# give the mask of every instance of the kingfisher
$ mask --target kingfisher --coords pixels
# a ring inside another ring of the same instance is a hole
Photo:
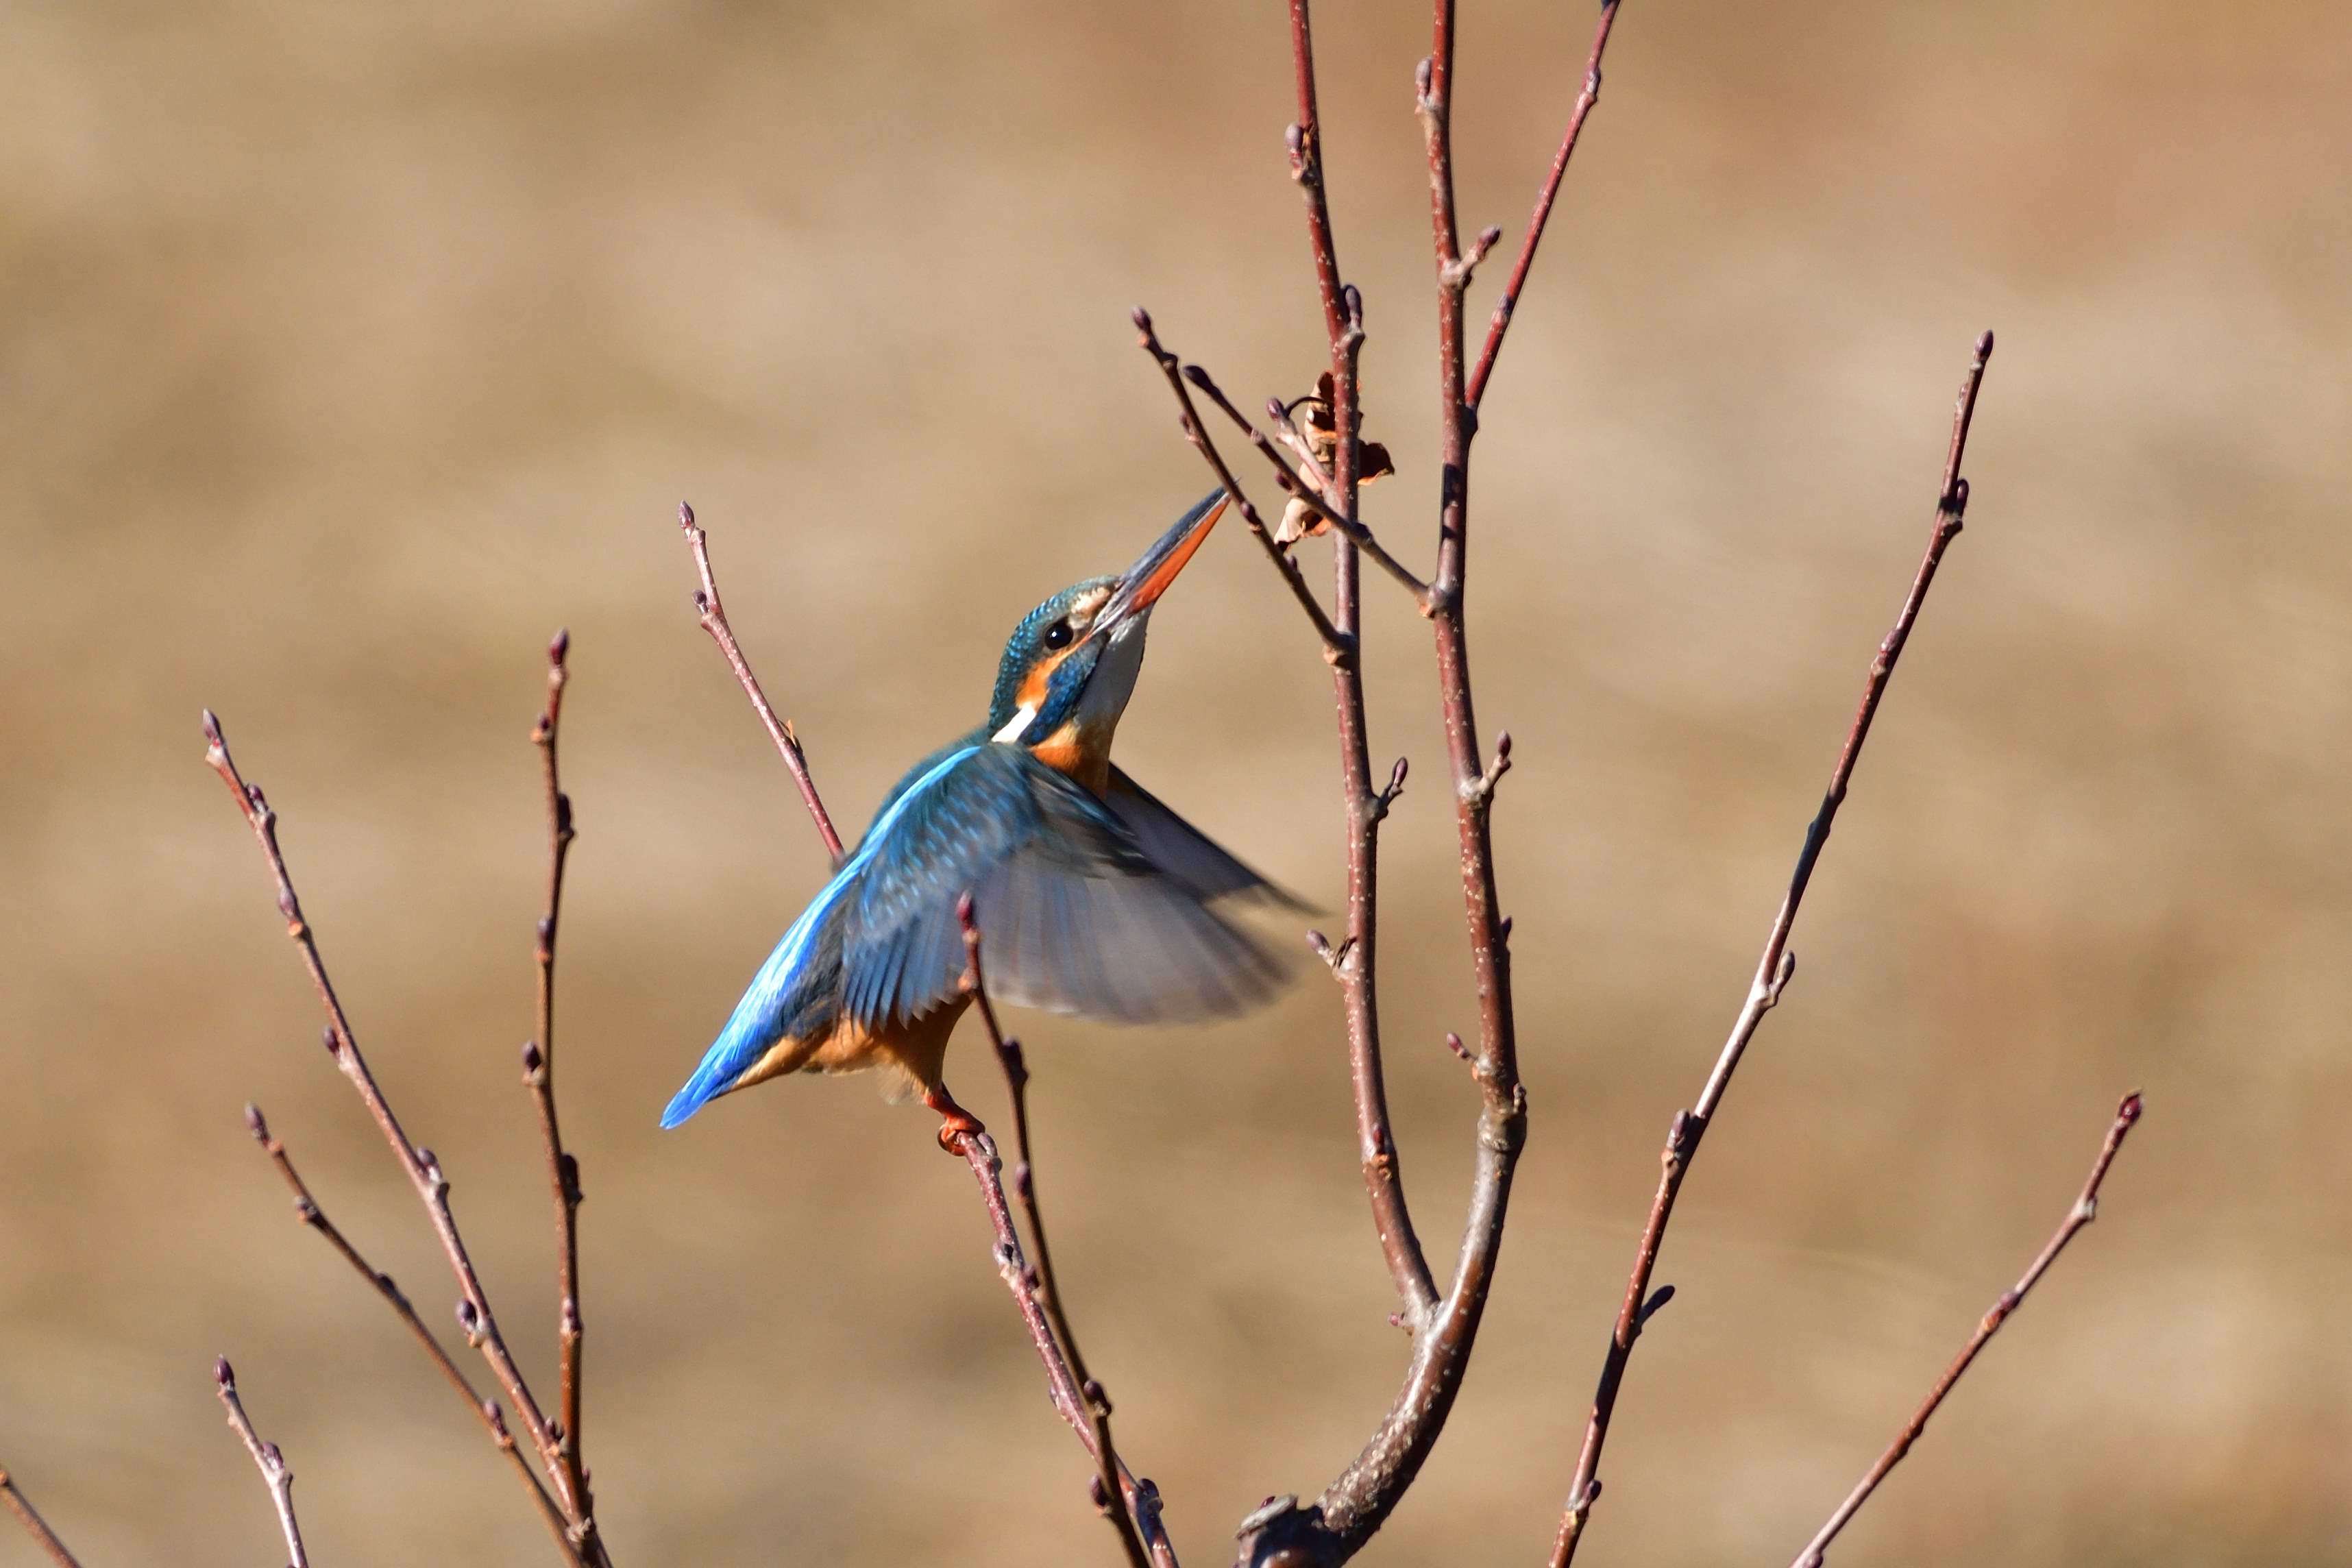
[[[1139,675],[1150,611],[1203,542],[1228,502],[1221,489],[1192,507],[1123,574],[1077,582],[1030,610],[1006,641],[985,721],[918,763],[889,791],[857,846],[790,927],[752,979],[714,1044],[662,1115],[664,1128],[677,1127],[712,1100],[788,1072],[887,1071],[899,1096],[911,1092],[943,1118],[939,1141],[950,1150],[981,1124],[953,1100],[941,1078],[947,1041],[970,1000],[959,901],[969,893],[994,995],[1018,1005],[1128,1023],[1162,1023],[1232,1015],[1268,998],[1284,978],[1284,966],[1215,906],[1247,898],[1303,907],[1203,835],[1110,763],[1112,739]]]

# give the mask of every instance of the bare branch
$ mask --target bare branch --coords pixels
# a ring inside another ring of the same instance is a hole
[[[1980,337],[1958,395],[1930,540],[1909,592],[1871,667],[1860,704],[1766,942],[1748,997],[1696,1103],[1675,1117],[1662,1157],[1662,1174],[1608,1349],[1567,1506],[1550,1562],[1553,1568],[1568,1568],[1590,1514],[1599,1465],[1623,1374],[1641,1326],[1640,1312],[1682,1182],[1741,1058],[1767,1012],[1777,1005],[1795,970],[1789,942],[1799,910],[1845,795],[1877,710],[1947,549],[1962,527],[1969,486],[1959,473],[1973,413],[1994,339],[1989,331]]]
[[[1224,492],[1234,500],[1251,532],[1284,579],[1326,647],[1326,658],[1335,662],[1354,657],[1351,642],[1338,630],[1305,583],[1299,564],[1276,543],[1254,503],[1246,497],[1198,416],[1176,356],[1164,349],[1158,339],[1149,312],[1138,306],[1131,313],[1140,344],[1161,370],[1181,408],[1180,423],[1187,437],[1213,468]]]
[[[1600,18],[1590,52],[1583,88],[1572,109],[1562,141],[1538,197],[1509,278],[1496,305],[1481,354],[1466,386],[1465,400],[1474,410],[1479,405],[1532,265],[1558,194],[1586,120],[1597,101],[1601,83],[1601,63],[1618,9],[1619,0],[1602,0]]]
[[[1371,786],[1363,677],[1359,546],[1343,528],[1334,546],[1334,607],[1338,626],[1355,647],[1356,658],[1333,667],[1334,702],[1339,751],[1347,858],[1346,932],[1331,965],[1342,989],[1361,1173],[1382,1252],[1402,1304],[1401,1319],[1417,1333],[1437,1307],[1437,1289],[1409,1211],[1387,1103],[1378,1009],[1378,830],[1403,782],[1400,766],[1385,794]],[[1286,134],[1294,178],[1302,192],[1312,262],[1325,316],[1332,385],[1331,471],[1320,492],[1333,512],[1351,518],[1358,514],[1361,473],[1360,356],[1365,337],[1362,297],[1339,273],[1329,210],[1313,55],[1310,0],[1291,0],[1289,8],[1297,120]],[[1277,1534],[1288,1525],[1269,1518],[1250,1534]],[[1429,594],[1424,585],[1414,590],[1426,614]],[[1311,446],[1302,439],[1298,450],[1311,459]]]
[[[1402,1387],[1380,1427],[1352,1465],[1324,1491],[1312,1513],[1317,1559],[1343,1562],[1380,1528],[1438,1440],[1468,1363],[1499,1253],[1513,1171],[1526,1131],[1526,1097],[1518,1080],[1506,922],[1498,908],[1487,811],[1493,784],[1478,749],[1464,612],[1467,459],[1473,425],[1462,395],[1462,292],[1468,272],[1455,230],[1450,129],[1454,20],[1452,0],[1436,0],[1432,56],[1417,74],[1416,109],[1423,123],[1431,174],[1433,247],[1439,281],[1441,465],[1439,569],[1430,590],[1442,706],[1454,786],[1466,923],[1481,1013],[1474,1074],[1483,1094],[1472,1197],[1454,1279],[1418,1337]]]
[[[1113,1524],[1132,1568],[1148,1568],[1149,1560],[1134,1518],[1113,1500],[1121,1496],[1121,1467],[1111,1433],[1111,1404],[1101,1384],[1089,1374],[1061,1294],[1035,1190],[1026,1092],[1029,1075],[1019,1041],[1004,1036],[985,985],[981,941],[970,893],[961,896],[957,910],[968,962],[962,987],[972,996],[1004,1076],[1014,1118],[1017,1155],[1013,1186],[1026,1216],[1036,1256],[1035,1291],[1086,1404],[1094,1439],[1092,1448],[1098,1468],[1095,1489],[1099,1508]]]
[[[2063,1222],[2015,1285],[2002,1293],[1902,1430],[1795,1561],[1793,1568],[1822,1568],[1828,1547],[1919,1438],[1932,1416],[1984,1347],[2015,1311],[2077,1233],[2095,1219],[2100,1188],[2128,1132],[2141,1117],[2142,1097],[2135,1091],[2122,1100],[2083,1189]]]
[[[994,1257],[1000,1277],[1013,1298],[1046,1374],[1049,1394],[1057,1413],[1074,1429],[1090,1457],[1101,1462],[1091,1409],[1083,1384],[1072,1371],[1039,1297],[1039,1289],[1025,1260],[1001,1181],[1001,1162],[992,1140],[983,1131],[956,1132],[955,1149],[971,1167],[994,1234]],[[1176,1568],[1176,1556],[1160,1521],[1158,1491],[1148,1479],[1134,1479],[1118,1466],[1118,1483],[1126,1507],[1157,1568]]]
[[[9,1472],[0,1467],[0,1501],[50,1558],[63,1568],[80,1568],[79,1562],[16,1487]]]
[[[277,1445],[260,1440],[241,1405],[230,1363],[224,1358],[216,1358],[215,1373],[218,1395],[227,1414],[227,1422],[243,1441],[271,1494],[290,1557],[291,1568],[309,1568],[292,1500],[293,1475]]]
[[[569,1475],[550,1424],[509,1351],[448,1203],[449,1184],[436,1156],[410,1141],[368,1067],[326,970],[310,927],[302,913],[276,833],[277,818],[258,786],[248,784],[236,768],[215,716],[207,710],[203,718],[209,763],[231,792],[260,847],[276,888],[278,904],[328,1018],[325,1038],[330,1053],[360,1097],[415,1191],[455,1276],[475,1327],[469,1333],[518,1415],[549,1479],[579,1553],[593,1565],[605,1561],[594,1518],[569,1488]]]
[[[549,830],[549,870],[544,911],[536,929],[536,1040],[523,1047],[523,1075],[539,1113],[555,1217],[558,1260],[560,1389],[561,1409],[557,1436],[570,1489],[583,1512],[593,1512],[582,1435],[582,1372],[583,1331],[580,1310],[577,1221],[581,1194],[577,1159],[563,1147],[555,1092],[553,1025],[555,954],[565,865],[575,835],[571,798],[560,788],[558,739],[563,689],[567,681],[568,631],[560,631],[550,644],[547,702],[530,734],[542,757]]]
[[[566,1536],[564,1519],[509,1435],[495,1403],[482,1400],[389,1274],[374,1268],[318,1205],[280,1142],[272,1134],[259,1108],[249,1103],[245,1111],[248,1130],[290,1190],[297,1219],[316,1232],[385,1300],[497,1445],[513,1461],[538,1510],[569,1560],[578,1565],[581,1555]]]
[[[1327,478],[1313,468],[1305,479],[1285,459],[1270,440],[1231,402],[1202,366],[1190,364],[1183,367],[1183,376],[1210,398],[1246,436],[1272,467],[1283,489],[1322,517],[1402,586],[1424,613],[1428,614],[1427,584],[1386,552],[1365,525],[1328,500],[1322,491]]]
[[[1436,1285],[1411,1215],[1387,1100],[1378,1002],[1379,907],[1379,830],[1403,785],[1406,766],[1400,759],[1384,791],[1372,785],[1365,692],[1359,546],[1345,534],[1333,542],[1334,605],[1339,626],[1358,657],[1333,668],[1334,711],[1339,748],[1347,870],[1346,931],[1331,964],[1341,989],[1348,1036],[1351,1100],[1356,1115],[1360,1169],[1381,1250],[1401,1303],[1398,1320],[1421,1343],[1439,1304]],[[1342,514],[1355,515],[1364,475],[1360,361],[1365,332],[1361,296],[1351,284],[1340,287],[1341,321],[1330,339],[1333,434],[1329,498]],[[1327,201],[1318,182],[1308,205],[1310,237],[1320,255],[1334,255]],[[1312,73],[1302,70],[1301,124],[1313,124]],[[1294,41],[1309,41],[1306,0],[1294,0]],[[1418,601],[1426,615],[1432,601],[1424,589]]]
[[[793,778],[835,867],[845,858],[843,845],[810,775],[803,752],[792,723],[779,718],[769,703],[730,626],[709,562],[706,533],[698,524],[690,505],[680,503],[679,521],[701,584],[694,598],[700,624],[717,644],[770,735]]]

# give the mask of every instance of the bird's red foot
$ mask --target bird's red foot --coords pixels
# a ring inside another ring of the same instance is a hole
[[[938,1132],[938,1142],[944,1152],[960,1156],[963,1153],[962,1144],[966,1138],[985,1132],[984,1124],[957,1103],[941,1084],[926,1089],[922,1102],[943,1118]]]

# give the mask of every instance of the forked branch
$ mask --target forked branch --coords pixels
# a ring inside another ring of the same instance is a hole
[[[1981,335],[1958,394],[1930,540],[1911,587],[1871,667],[1858,708],[1769,931],[1744,1005],[1694,1108],[1675,1114],[1662,1157],[1661,1177],[1612,1335],[1551,1561],[1552,1568],[1568,1568],[1599,1494],[1599,1467],[1626,1366],[1641,1328],[1641,1310],[1681,1185],[1735,1070],[1766,1014],[1777,1005],[1795,969],[1789,944],[1795,921],[1889,682],[1948,546],[1963,527],[1969,489],[1960,471],[1976,403],[1994,341],[1990,331]]]
[[[1140,343],[1162,372],[1180,407],[1180,424],[1185,435],[1214,472],[1220,485],[1240,510],[1248,528],[1284,580],[1325,646],[1326,657],[1336,664],[1354,657],[1353,640],[1337,628],[1306,584],[1298,563],[1276,542],[1259,511],[1243,489],[1196,413],[1179,360],[1160,344],[1149,312],[1138,306],[1131,313]]]
[[[1423,613],[1428,614],[1428,585],[1381,547],[1368,527],[1326,496],[1328,477],[1312,469],[1304,478],[1281,454],[1271,440],[1230,401],[1202,366],[1189,363],[1182,368],[1183,377],[1208,397],[1239,428],[1272,467],[1281,488],[1337,530],[1404,588]],[[1283,405],[1278,401],[1269,405],[1271,410],[1279,411]]]
[[[1255,1565],[1340,1563],[1362,1548],[1412,1484],[1442,1432],[1467,1366],[1499,1256],[1513,1173],[1526,1131],[1526,1098],[1518,1076],[1508,953],[1510,921],[1499,908],[1490,827],[1495,789],[1509,763],[1507,741],[1490,763],[1479,751],[1465,613],[1469,450],[1476,426],[1465,384],[1463,300],[1475,269],[1500,237],[1490,228],[1463,249],[1455,219],[1451,129],[1455,7],[1436,0],[1432,56],[1418,70],[1415,109],[1423,123],[1429,165],[1439,321],[1440,482],[1437,574],[1419,596],[1433,625],[1442,710],[1454,783],[1466,928],[1480,1006],[1479,1046],[1470,1056],[1482,1099],[1470,1210],[1453,1279],[1441,1300],[1409,1225],[1389,1121],[1376,1021],[1377,826],[1393,795],[1373,792],[1369,773],[1360,658],[1335,674],[1344,790],[1349,811],[1349,929],[1331,964],[1348,990],[1351,1072],[1367,1177],[1381,1241],[1416,1337],[1403,1384],[1388,1415],[1353,1464],[1309,1507],[1273,1505],[1244,1523],[1241,1563]],[[1357,364],[1363,337],[1361,300],[1341,279],[1332,236],[1317,105],[1309,0],[1290,0],[1291,33],[1299,119],[1287,134],[1292,170],[1306,199],[1309,242],[1332,356],[1337,468],[1329,496],[1334,516],[1355,517],[1360,412]],[[1335,618],[1343,635],[1359,636],[1358,538],[1344,527],[1335,548]],[[1558,180],[1538,201],[1517,281],[1522,283]],[[1608,35],[1605,15],[1591,70]]]
[[[1495,306],[1482,352],[1466,384],[1465,402],[1474,409],[1479,406],[1536,256],[1557,196],[1588,116],[1598,100],[1601,84],[1601,64],[1619,6],[1619,0],[1602,0],[1600,18],[1590,50],[1582,90],[1572,107],[1562,140],[1535,204],[1508,279]]]
[[[2122,1100],[2084,1186],[2064,1219],[2015,1285],[2003,1292],[1905,1426],[1795,1561],[1792,1568],[1822,1568],[1828,1547],[1920,1437],[1932,1416],[1988,1342],[2015,1311],[2077,1233],[2095,1220],[2101,1186],[2125,1140],[2142,1114],[2141,1096],[2134,1091]]]
[[[253,832],[276,887],[278,906],[326,1014],[325,1043],[331,1056],[353,1087],[417,1194],[461,1292],[457,1313],[469,1342],[479,1351],[515,1412],[550,1484],[572,1551],[591,1568],[604,1568],[608,1562],[595,1521],[583,1495],[574,1490],[554,1429],[510,1353],[451,1209],[448,1180],[435,1154],[411,1142],[367,1065],[297,897],[277,836],[277,818],[259,787],[247,783],[236,767],[216,720],[208,710],[204,716],[207,762],[222,778]],[[386,1296],[399,1305],[395,1290]]]
[[[273,1135],[259,1107],[248,1104],[245,1112],[249,1131],[290,1191],[297,1219],[319,1234],[391,1308],[497,1447],[509,1459],[561,1551],[576,1565],[582,1561],[567,1532],[564,1518],[514,1440],[495,1401],[482,1399],[388,1273],[376,1269],[335,1225],[314,1198],[280,1141]]]

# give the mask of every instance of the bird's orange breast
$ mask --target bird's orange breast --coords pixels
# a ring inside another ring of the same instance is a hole
[[[1109,764],[1109,735],[1090,733],[1089,727],[1074,720],[1030,749],[1038,760],[1082,784],[1099,797],[1108,790]]]

